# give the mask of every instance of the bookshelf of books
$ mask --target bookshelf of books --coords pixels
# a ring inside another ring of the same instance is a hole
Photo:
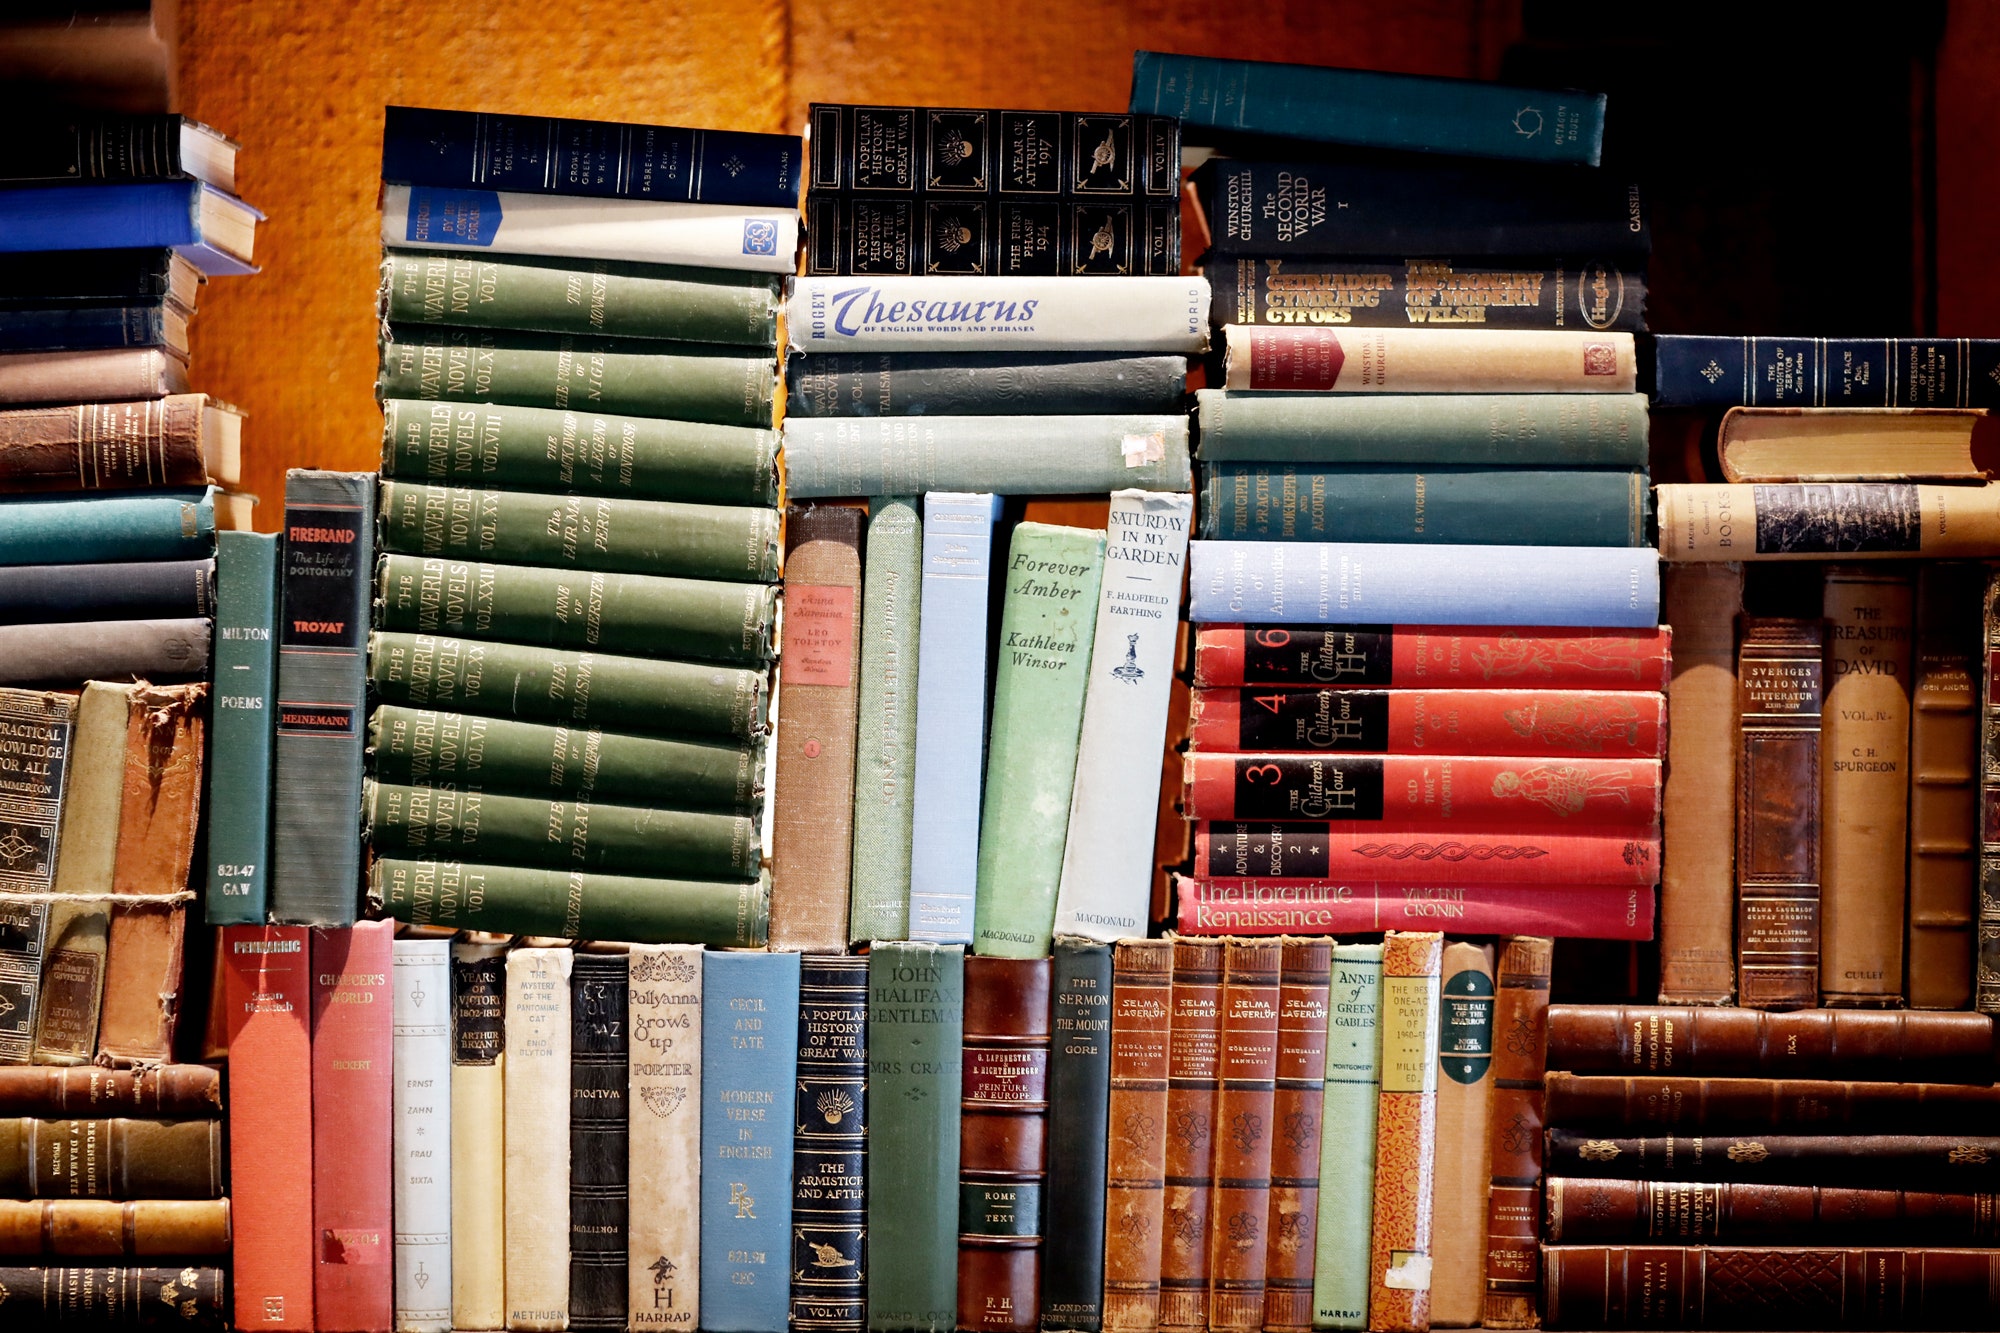
[[[1602,153],[1616,94],[1134,50],[1127,106],[1102,110],[811,102],[798,135],[387,104],[379,110],[378,465],[287,470],[281,495],[246,491],[281,446],[188,374],[194,311],[258,271],[262,214],[236,193],[237,126],[43,99],[0,149],[0,1327],[380,1331],[624,1329],[709,1333],[1310,1333],[1311,1329],[2000,1328],[2000,490],[2000,339],[1652,329],[1690,253],[1642,169]]]

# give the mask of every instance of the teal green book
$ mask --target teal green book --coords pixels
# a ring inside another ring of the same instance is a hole
[[[862,593],[863,605],[849,937],[853,943],[907,938],[914,793],[912,784],[916,721],[916,683],[923,539],[919,500],[912,496],[874,499],[866,536]]]
[[[1367,1328],[1375,1148],[1380,1082],[1378,1011],[1382,986],[1382,944],[1337,944],[1333,952],[1328,1005],[1328,1029],[1321,1130],[1320,1182],[1313,1295],[1315,1328],[1356,1330]]]
[[[1642,394],[1438,394],[1340,395],[1321,393],[1232,392],[1206,388],[1195,393],[1202,462],[1389,464],[1428,466],[1645,469],[1648,461],[1648,399]]]
[[[1049,955],[1106,545],[1104,532],[1024,522],[1015,528],[1003,572],[1005,592],[998,647],[980,835],[974,920],[974,948],[979,954],[1035,959]]]
[[[263,925],[268,904],[268,866],[276,649],[278,542],[274,535],[225,530],[216,539],[216,614],[213,655],[214,684],[210,726],[211,753],[227,760],[209,763],[206,918],[208,925]]]

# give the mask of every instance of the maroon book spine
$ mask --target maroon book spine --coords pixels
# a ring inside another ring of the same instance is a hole
[[[392,987],[394,922],[386,920],[312,930],[313,1188],[315,1232],[315,1301],[318,1333],[387,1333],[392,1316],[393,1254],[391,1211],[392,1048],[393,1040]]]

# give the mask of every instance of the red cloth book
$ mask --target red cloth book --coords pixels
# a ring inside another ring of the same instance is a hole
[[[392,1162],[393,920],[312,930],[313,1211],[316,1240],[314,1287],[319,1333],[389,1333],[393,1310]]]

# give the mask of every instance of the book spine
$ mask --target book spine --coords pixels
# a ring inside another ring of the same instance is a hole
[[[1421,465],[1454,464],[1467,467],[1616,468],[1643,470],[1647,465],[1647,399],[1641,394],[1569,394],[1282,395],[1202,389],[1195,393],[1203,462]]]
[[[385,184],[382,191],[382,240],[385,246],[481,252],[783,273],[794,271],[800,221],[795,209],[627,199],[591,207],[570,199],[482,189]]]
[[[813,103],[809,109],[811,190],[905,194],[918,190],[1043,198],[1062,195],[1177,198],[1179,187],[1179,126],[1172,118],[1129,114]]]
[[[516,795],[656,803],[673,808],[750,815],[762,804],[762,747],[754,742],[731,744],[668,739],[562,726],[547,726],[473,715],[381,705],[369,715],[367,756],[376,779],[397,785],[436,786]]]
[[[1409,544],[1226,542],[1195,541],[1191,544],[1189,620],[1196,623],[1257,621],[1270,625],[1542,625],[1654,630],[1658,623],[1658,582],[1656,553],[1642,549],[1473,546],[1440,548]]]
[[[508,958],[503,940],[460,938],[452,943],[450,974],[451,1033],[450,1222],[450,1324],[456,1330],[497,1330],[506,1327],[505,1266],[505,1151]]]
[[[869,953],[868,1025],[870,1136],[895,1148],[872,1161],[866,1192],[868,1253],[866,1312],[870,1329],[882,1333],[948,1333],[956,1322],[959,1198],[943,1183],[959,1181],[965,957],[962,946],[917,942],[878,941]]]
[[[627,1326],[628,1102],[628,958],[622,954],[576,953],[571,970],[570,1195],[568,1328],[624,1330]]]
[[[1114,945],[1113,963],[1103,1265],[1104,1274],[1102,1328],[1108,1333],[1149,1333],[1159,1325],[1164,1176],[1165,1172],[1173,964],[1177,945],[1171,940],[1122,939]]]
[[[225,1325],[226,1268],[187,1265],[163,1267],[0,1267],[0,1283],[9,1293],[12,1315],[34,1327],[91,1329],[176,1327],[188,1329],[222,1329]],[[257,1327],[279,1327],[268,1319]],[[162,1318],[162,1305],[174,1313]]]
[[[698,945],[633,945],[630,952],[628,1014],[631,1051],[628,1073],[630,1195],[627,1234],[628,1328],[693,1330],[699,1322],[700,1216],[687,1202],[699,1197],[702,1168],[702,1024],[703,949]]]
[[[1382,980],[1382,944],[1334,944],[1331,961],[1324,1092],[1319,1141],[1319,1188],[1312,1283],[1314,1328],[1359,1329],[1367,1327],[1369,1251],[1374,1201],[1381,1058],[1378,1019]]]
[[[1820,1003],[1839,1006],[1900,1007],[1904,988],[1903,927],[1907,909],[1907,818],[1914,585],[1910,574],[1835,564],[1827,569],[1824,586],[1827,646],[1823,744],[1826,757],[1822,802],[1823,951],[1820,984]]]
[[[55,900],[46,905],[31,1060],[44,1066],[89,1064],[97,1049],[111,908],[106,896],[114,891],[121,814],[125,795],[130,706],[140,687],[87,681],[75,706],[73,731],[66,756],[58,842],[53,848]]]
[[[1326,687],[1275,689],[1206,687],[1193,690],[1188,736],[1195,749],[1217,752],[1363,752],[1412,754],[1448,750],[1454,754],[1660,758],[1667,714],[1661,694],[1618,690],[1361,690]]]
[[[1664,407],[1774,406],[2000,408],[2000,388],[1996,388],[1991,374],[2000,364],[2000,340],[1952,338],[1833,339],[1693,336],[1667,336],[1655,342],[1654,396]]]
[[[1206,279],[1177,277],[1075,279],[1070,277],[882,277],[863,279],[807,276],[793,283],[785,320],[792,349],[807,353],[837,351],[1116,351],[1126,355],[1146,353],[1193,354],[1208,349]]]
[[[187,316],[161,299],[125,305],[68,304],[33,307],[0,307],[0,352],[20,352],[93,350],[110,348],[170,346],[172,340],[168,331]]]
[[[1737,712],[1736,623],[1743,607],[1744,571],[1740,562],[1674,566],[1663,572],[1663,616],[1675,628],[1676,650],[1666,696],[1675,721],[1668,735],[1668,766],[1663,801],[1660,994],[1661,1003],[1728,1004],[1736,995],[1733,929],[1735,885],[1734,837],[1713,836],[1734,828],[1736,813]]]
[[[1047,1144],[1052,966],[1048,958],[971,957],[966,960],[958,1224],[957,1327],[962,1330],[1002,1330],[1031,1333],[1040,1327],[1039,1299]]]
[[[1434,1208],[1431,1324],[1436,1327],[1475,1327],[1482,1322],[1488,1242],[1489,1137],[1494,1108],[1495,998],[1493,946],[1454,941],[1445,947],[1441,981],[1438,1046],[1437,1143],[1433,1196]]]
[[[1909,1002],[1916,1009],[1961,1009],[1972,1000],[1973,913],[1978,865],[1977,833],[1981,570],[1976,564],[1922,566],[1917,575],[1915,658],[1911,694],[1907,970]]]
[[[1281,1012],[1282,941],[1231,940],[1226,943],[1215,1107],[1212,1119],[1215,1135],[1208,1227],[1209,1298],[1206,1324],[1211,1329],[1261,1329],[1265,1305],[1267,1225],[1270,1213],[1272,1135]]]
[[[220,1117],[222,1107],[220,1070],[206,1065],[154,1064],[116,1070],[94,1065],[66,1068],[20,1066],[0,1069],[0,1116],[31,1116],[60,1119],[70,1116],[123,1116],[177,1120]]]
[[[506,865],[473,865],[447,860],[382,858],[371,867],[370,892],[391,916],[410,924],[555,937],[650,942],[695,942],[727,947],[762,948],[767,938],[768,881],[732,882],[666,880]]]
[[[244,273],[255,271],[204,243],[199,213],[204,186],[199,182],[181,180],[155,183],[66,184],[27,191],[10,191],[4,196],[5,230],[0,233],[0,246],[8,253],[105,248],[174,248],[209,274]]]
[[[777,590],[763,585],[458,561],[391,553],[382,558],[376,573],[375,619],[379,629],[430,634],[489,636],[568,649],[600,649],[617,653],[659,655],[668,644],[679,655],[729,663],[762,664],[773,655]],[[598,608],[600,614],[584,617],[576,607]]]
[[[765,673],[757,670],[570,651],[444,636],[374,632],[369,636],[368,683],[384,703],[445,708],[492,716],[519,717],[581,726],[599,725],[700,737],[752,738],[764,730],[766,709]]]
[[[1643,543],[1648,506],[1646,477],[1643,472],[1438,469],[1412,472],[1370,465],[1219,463],[1204,468],[1201,537],[1220,540],[1325,541],[1337,533],[1344,541],[1460,544],[1473,539],[1498,545],[1635,546]]]
[[[1354,831],[1434,831],[1460,824],[1528,829],[1581,828],[1622,829],[1649,833],[1657,827],[1661,776],[1659,761],[1603,759],[1533,760],[1481,756],[1232,754],[1189,752],[1184,765],[1183,812],[1193,820],[1330,820]]]
[[[1145,934],[1155,867],[1151,855],[1159,809],[1149,784],[1126,780],[1135,756],[1148,756],[1165,744],[1174,670],[1179,653],[1178,618],[1193,497],[1122,489],[1110,495],[1105,553],[1062,863],[1055,899],[1055,931],[1105,940]]]
[[[1076,769],[1078,744],[1104,560],[1105,536],[1095,531],[1025,522],[1016,527],[1009,543],[979,842],[973,940],[978,951],[999,957],[1032,958],[1048,956]]]
[[[1341,883],[1371,881],[1381,885],[1440,885],[1460,883],[1488,888],[1547,885],[1551,883],[1652,886],[1658,879],[1661,847],[1657,838],[1615,832],[1466,834],[1462,836],[1404,836],[1349,832],[1333,823],[1252,823],[1240,821],[1197,821],[1193,826],[1194,873],[1206,884],[1236,888],[1253,881],[1264,886],[1330,890]]]
[[[1207,1328],[1209,1297],[1209,1224],[1215,1148],[1214,1130],[1223,1017],[1222,986],[1225,945],[1219,942],[1179,938],[1174,943],[1168,1064],[1167,1133],[1161,1242],[1159,1328],[1199,1330]]]
[[[1737,956],[1741,1003],[1749,1008],[1807,1008],[1818,1002],[1821,955],[1821,819],[1822,627],[1819,621],[1743,617],[1738,669]]]
[[[1058,1149],[1049,1153],[1045,1233],[1056,1241],[1044,1249],[1039,1300],[1043,1329],[1096,1333],[1104,1326],[1108,1133],[1108,1114],[1113,1056],[1113,953],[1111,944],[1072,936],[1057,936],[1054,941],[1049,1078],[1048,1140]]]
[[[628,417],[653,417],[731,427],[770,427],[776,374],[769,356],[676,354],[603,350],[600,340],[419,325],[392,328],[382,345],[377,396],[473,411],[490,420],[490,403],[568,413],[580,407],[575,429]],[[627,443],[622,430],[614,443],[597,446],[595,433],[582,449],[585,474],[592,447],[625,452]],[[671,441],[685,432],[657,427],[647,435]],[[550,460],[559,472],[567,459],[559,452]]]
[[[230,763],[209,767],[206,920],[211,926],[261,923],[268,907],[272,761],[276,638],[281,631],[277,609],[278,542],[274,536],[230,531],[217,536],[216,573],[215,686],[211,737],[215,753],[230,755]]]
[[[788,368],[787,418],[935,416],[1173,414],[1182,408],[1187,361],[1181,356],[1131,356],[1020,352],[937,354],[820,354],[791,359]]]
[[[206,675],[213,622],[203,619],[122,620],[52,625],[0,625],[0,684],[132,678],[156,680]]]
[[[1433,1197],[1437,1123],[1438,1026],[1443,942],[1441,934],[1391,931],[1385,936],[1380,1024],[1382,1044],[1374,1203],[1370,1246],[1368,1328],[1386,1333],[1420,1333],[1429,1326],[1433,1275]]]
[[[1990,1191],[2000,1177],[1990,1156],[2000,1145],[2000,1140],[1984,1136],[1909,1135],[1759,1135],[1752,1139],[1741,1137],[1667,1136],[1596,1138],[1558,1127],[1548,1131],[1547,1168],[1552,1175],[1650,1180],[1738,1181],[1885,1188],[1901,1187],[1956,1192]]]
[[[1994,1243],[2000,1200],[1990,1194],[1934,1194],[1896,1189],[1868,1190],[1802,1185],[1661,1182],[1555,1178],[1547,1182],[1547,1228],[1551,1244],[1634,1244],[1654,1241],[1687,1245],[1718,1241],[1728,1244],[1869,1244],[1890,1228],[1900,1244],[1989,1247]]]
[[[69,114],[33,125],[0,158],[0,178],[12,182],[58,182],[180,178],[182,174],[180,147],[183,122],[178,115],[138,114]]]
[[[1616,940],[1651,940],[1655,895],[1651,886],[1560,884],[1537,889],[1486,885],[1384,884],[1338,880],[1268,884],[1252,879],[1217,882],[1179,878],[1177,927],[1185,934],[1204,937],[1222,935],[1337,934],[1448,925],[1457,934],[1505,934],[1528,931],[1556,937]]]
[[[394,1255],[392,1226],[393,1007],[393,923],[366,920],[349,927],[322,928],[312,932],[313,1008],[313,1223],[319,1240],[315,1271],[315,1326],[322,1330],[376,1330],[391,1326]]]
[[[1536,330],[1644,331],[1646,287],[1643,262],[1628,260],[1571,262],[1565,259],[1511,258],[1434,259],[1416,257],[1360,260],[1304,255],[1231,255],[1226,251],[1205,265],[1213,290],[1213,325],[1335,325],[1360,328],[1474,325],[1501,331]],[[1282,253],[1292,247],[1273,239],[1270,250]]]
[[[224,1195],[222,1125],[214,1120],[166,1122],[119,1118],[84,1120],[0,1120],[6,1193],[13,1198],[156,1199],[213,1199]]]
[[[909,922],[917,692],[913,680],[919,656],[919,598],[924,534],[917,499],[887,496],[871,502],[864,556],[861,635],[848,937],[854,943],[907,937]]]
[[[520,947],[506,954],[505,1163],[504,1285],[507,1329],[560,1331],[567,1327],[570,1268],[570,1071],[572,1060],[571,972],[575,956],[569,949]]]
[[[792,1151],[800,1005],[800,956],[795,953],[713,953],[703,962],[703,1168],[700,1187],[702,1328],[717,1333],[756,1333],[785,1327],[790,1305],[789,1263],[792,1252]]]
[[[805,272],[812,275],[1034,277],[1064,275],[1128,275],[1177,276],[1181,270],[1179,206],[1175,199],[1149,201],[1141,197],[1090,198],[1071,194],[1030,200],[1004,193],[971,195],[921,191],[895,196],[814,189],[806,204],[808,245]]]
[[[868,961],[865,957],[807,956],[801,960],[798,1072],[793,1125],[790,1328],[835,1333],[861,1333],[866,1325],[864,1296],[867,1272],[865,1191],[867,1175]]]
[[[840,953],[846,943],[850,904],[861,620],[862,547],[866,514],[852,506],[793,505],[788,511],[783,642],[781,653],[782,721],[774,762],[772,815],[773,885],[771,940],[773,947]]]
[[[156,1256],[226,1256],[230,1250],[230,1206],[227,1200],[152,1200],[125,1202],[67,1199],[36,1201],[0,1201],[0,1255],[32,1259],[72,1258],[97,1260]]]
[[[524,564],[741,582],[773,582],[779,574],[779,520],[775,510],[613,498],[454,488],[385,480],[380,486],[379,543],[383,551],[432,556],[503,559]]]
[[[1543,1126],[1555,1118],[1544,1114],[1544,1077],[1547,1059],[1547,1011],[1554,940],[1545,937],[1515,936],[1501,942],[1496,975],[1492,1109],[1489,1149],[1482,1324],[1489,1328],[1537,1328]]]
[[[540,263],[467,254],[388,251],[383,255],[378,310],[391,323],[448,325],[766,347],[776,345],[777,283],[767,280],[703,279],[697,272],[647,270],[608,262]]]
[[[1302,1333],[1313,1325],[1312,1293],[1320,1183],[1320,1155],[1329,1029],[1329,988],[1333,941],[1296,939],[1283,941],[1272,1118],[1270,1207],[1265,1230],[1265,1296],[1261,1328]]]
[[[272,803],[270,909],[279,920],[338,926],[356,919],[361,844],[357,835],[363,756],[362,715],[366,683],[365,647],[369,617],[369,578],[373,568],[374,478],[370,474],[293,471],[287,474],[282,605],[279,620]]]
[[[1622,631],[1362,625],[1346,627],[1210,624],[1195,631],[1193,680],[1195,687],[1382,687],[1414,689],[1430,685],[1486,689],[1661,690],[1669,673],[1671,632],[1666,626]]]
[[[1315,327],[1231,325],[1225,328],[1225,389],[1236,390],[1334,391],[1345,393],[1633,393],[1637,388],[1635,343],[1631,334],[1515,331],[1504,333],[1434,329],[1373,329],[1347,332]]]
[[[1843,1011],[1761,1012],[1751,1009],[1700,1009],[1623,1005],[1585,1007],[1558,1004],[1550,1009],[1549,1069],[1578,1073],[1681,1074],[1731,1077],[1876,1078],[1897,1081],[1992,1085],[1993,1025],[1988,1015],[1964,1013],[1876,1013]]]
[[[1982,642],[1984,650],[1979,728],[1977,891],[1975,916],[1974,1007],[1984,1014],[2000,1013],[2000,569],[1990,570],[1982,602]]]
[[[925,496],[914,765],[908,933],[911,939],[969,943],[973,932],[986,715],[986,653],[993,528],[1001,505],[994,495],[939,493]]]
[[[24,353],[12,355],[0,363],[0,405],[14,407],[153,398],[188,390],[185,364],[163,348],[121,348],[66,352]]]
[[[0,999],[12,1002],[0,1019],[0,1066],[29,1064],[34,1046],[50,894],[57,876],[60,829],[78,710],[77,700],[67,695],[0,689],[0,722],[11,742],[0,749],[0,781],[10,798],[0,810],[0,829],[16,853],[0,865],[0,894],[34,895],[0,898]]]
[[[1663,561],[1767,560],[1771,559],[1982,558],[2000,546],[2000,525],[1979,487],[1917,485],[1907,483],[1819,483],[1794,485],[1666,484],[1657,487],[1658,543]]]
[[[0,566],[0,618],[11,623],[54,623],[68,620],[153,619],[184,619],[215,615],[215,561],[203,560]]]
[[[312,971],[308,929],[301,927],[247,925],[224,927],[220,944],[229,1049],[232,1059],[228,1128],[230,1142],[233,1322],[238,1326],[313,1333],[317,1244],[312,1193],[314,1155],[311,1030]]]
[[[0,489],[10,492],[119,490],[204,486],[208,479],[202,452],[202,420],[206,399],[201,395],[178,395],[142,401],[0,411]]]
[[[104,999],[98,1031],[98,1057],[116,1062],[169,1060],[172,1056],[182,1002],[187,905],[181,903],[157,901],[115,902],[109,922]]]
[[[788,207],[798,201],[801,142],[793,135],[680,128],[563,118],[390,106],[386,109],[383,146],[383,179],[418,184],[627,199],[659,199]]]
[[[26,497],[9,499],[9,523],[0,532],[0,566],[45,563],[60,553],[65,560],[94,561],[186,560],[204,558],[213,551],[215,532],[213,492],[155,494],[111,494],[80,499]]]
[[[187,304],[187,296],[199,286],[200,273],[168,248],[68,251],[55,261],[33,252],[0,260],[0,284],[6,287],[0,305],[12,308],[47,305],[68,307],[84,303],[119,303],[153,301],[171,296]],[[72,401],[113,401],[125,395],[85,395]],[[131,397],[159,396],[156,392]]]
[[[381,404],[384,416],[382,475],[426,482],[726,505],[772,505],[777,499],[777,432],[764,428],[603,414],[572,409],[388,397]]]
[[[1571,1129],[1646,1133],[1658,1131],[1883,1133],[1918,1127],[1924,1133],[1977,1132],[1988,1124],[2000,1100],[2000,1089],[1939,1084],[1789,1079],[1579,1075],[1554,1072],[1547,1077],[1547,1120]]]
[[[793,498],[907,494],[980,489],[1006,494],[1108,491],[1126,488],[1184,492],[1192,485],[1186,419],[1180,415],[1019,416],[801,418],[787,421],[784,428],[787,485]]]
[[[451,941],[443,939],[402,939],[393,942],[394,1178],[392,1196],[394,1226],[395,1292],[394,1326],[399,1333],[448,1333],[452,1328],[452,1161],[450,981]]]

